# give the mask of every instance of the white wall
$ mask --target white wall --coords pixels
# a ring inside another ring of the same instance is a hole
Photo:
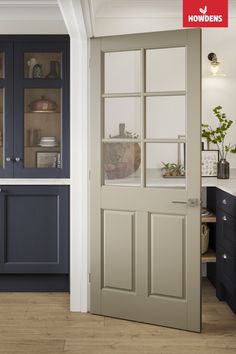
[[[213,125],[216,121],[213,117],[211,110],[218,105],[222,105],[224,110],[228,117],[235,121],[226,139],[232,143],[236,143],[236,67],[235,63],[236,57],[236,34],[235,19],[230,21],[230,26],[226,29],[215,28],[213,29],[208,28],[203,30],[202,59],[203,66],[202,105],[202,122],[208,122]],[[208,77],[209,71],[209,65],[207,55],[211,52],[216,53],[221,65],[222,71],[228,76],[224,77]],[[229,154],[227,159],[231,162],[231,167],[236,168],[236,155]]]

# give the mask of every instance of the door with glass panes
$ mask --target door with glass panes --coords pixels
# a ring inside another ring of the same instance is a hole
[[[201,321],[200,298],[200,184],[201,66],[201,31],[196,29],[108,37],[92,39],[91,50],[91,206],[91,313],[196,331],[200,331]]]

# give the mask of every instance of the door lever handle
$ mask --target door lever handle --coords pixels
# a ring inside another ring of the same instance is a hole
[[[194,207],[198,205],[199,205],[199,200],[196,198],[190,198],[186,201],[183,201],[173,200],[172,203],[177,204],[186,204],[187,206]]]

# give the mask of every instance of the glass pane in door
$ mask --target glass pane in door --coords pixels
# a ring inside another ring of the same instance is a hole
[[[157,49],[147,50],[146,55],[146,88],[147,92],[172,91],[181,91],[185,90],[185,76],[186,78],[185,70],[186,63],[185,54],[185,47],[179,48],[171,48]]]
[[[61,89],[25,89],[24,96],[24,168],[61,168]]]
[[[147,97],[146,102],[146,138],[171,139],[176,139],[180,136],[185,136],[185,96],[154,96],[152,97]]]
[[[121,98],[106,98],[104,103],[105,123],[105,138],[140,138],[140,98],[136,97],[125,97]]]
[[[134,143],[120,142],[118,143],[103,143],[103,167],[104,179],[105,185],[117,185],[136,186],[140,185],[140,174],[141,152],[140,143]]]
[[[60,79],[62,76],[62,64],[61,53],[49,52],[43,53],[28,52],[24,54],[24,78],[31,79]]]
[[[0,89],[0,168],[4,167],[3,160],[4,162],[4,89]]]
[[[104,84],[105,88],[105,93],[131,93],[140,92],[140,51],[128,51],[124,52],[113,52],[105,53],[104,64],[104,68],[105,80]]]
[[[185,188],[185,176],[186,154],[185,143],[147,143],[146,146],[146,187],[156,187],[167,188],[171,187],[180,188]]]
[[[6,78],[5,77],[5,57],[4,53],[0,53],[0,79]]]

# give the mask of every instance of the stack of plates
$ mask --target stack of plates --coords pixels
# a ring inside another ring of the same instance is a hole
[[[39,146],[44,147],[55,147],[57,145],[55,137],[41,137],[39,144]]]

